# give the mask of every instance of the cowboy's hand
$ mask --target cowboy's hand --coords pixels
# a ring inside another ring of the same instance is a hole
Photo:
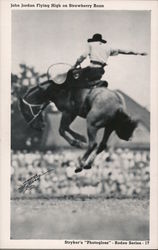
[[[148,55],[147,54],[146,52],[142,52],[144,53],[139,53],[139,55],[144,56]]]
[[[73,65],[71,68],[72,70],[76,68],[76,65]]]
[[[72,69],[76,69],[78,67],[78,63],[76,62],[72,67]]]
[[[74,64],[76,65],[73,65],[71,69],[81,68],[80,67],[82,66],[78,63]]]

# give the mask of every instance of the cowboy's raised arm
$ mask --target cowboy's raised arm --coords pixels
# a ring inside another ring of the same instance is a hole
[[[75,68],[85,60],[87,56],[83,55],[81,55],[77,60],[73,67],[74,68]]]
[[[89,48],[90,47],[86,46],[85,50],[81,56],[77,59],[73,67],[71,68],[75,68],[83,62],[87,57],[89,53]]]
[[[132,55],[138,55],[145,56],[148,54],[144,52],[139,53],[141,52],[136,52],[129,50],[124,50],[118,49],[118,54]]]

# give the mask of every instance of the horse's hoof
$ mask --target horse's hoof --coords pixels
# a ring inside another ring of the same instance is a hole
[[[79,173],[80,172],[84,169],[83,168],[79,168],[81,167],[75,169],[75,173]]]
[[[111,162],[112,160],[110,156],[109,155],[106,159],[106,162]]]
[[[73,146],[79,148],[83,148],[83,146],[82,142],[75,140],[70,144]]]
[[[81,135],[80,138],[80,139],[83,143],[87,143],[87,141],[86,137],[85,137]]]
[[[92,166],[91,165],[87,165],[82,168],[86,169],[91,169]]]
[[[82,160],[79,156],[78,160],[80,168],[82,168],[83,170],[84,165],[84,161],[82,161]]]

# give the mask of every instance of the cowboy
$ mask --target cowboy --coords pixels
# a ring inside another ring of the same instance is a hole
[[[86,45],[88,45],[85,51],[77,60],[73,68],[75,68],[79,65],[89,56],[90,61],[90,65],[87,67],[83,69],[84,78],[88,80],[88,81],[92,81],[105,83],[105,85],[109,84],[105,81],[100,81],[100,80],[105,72],[104,68],[107,64],[107,63],[109,56],[115,56],[120,54],[131,55],[139,55],[144,56],[148,54],[144,53],[140,53],[129,50],[129,51],[118,49],[113,49],[109,47],[106,40],[102,39],[102,35],[97,33],[93,35],[93,37],[87,40],[88,44]]]

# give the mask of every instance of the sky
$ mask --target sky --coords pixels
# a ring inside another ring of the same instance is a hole
[[[25,63],[30,66],[34,66],[36,70],[42,73],[46,73],[49,66],[54,63],[63,62],[73,65],[84,49],[87,43],[87,39],[92,37],[96,33],[101,33],[104,39],[107,40],[109,45],[114,48],[125,49],[129,49],[138,52],[147,52],[149,56],[141,57],[143,56],[121,55],[109,58],[108,65],[105,69],[106,72],[103,78],[109,82],[109,88],[114,89],[119,89],[131,97],[137,102],[148,109],[150,109],[150,11],[102,10],[12,10],[12,73],[20,73],[19,63]],[[87,59],[82,66],[87,66],[89,62]]]

